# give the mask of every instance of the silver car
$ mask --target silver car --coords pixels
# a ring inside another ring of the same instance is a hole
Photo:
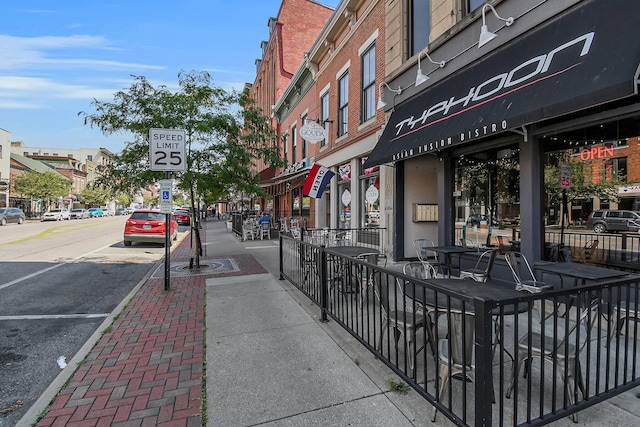
[[[87,209],[72,209],[70,215],[71,219],[87,219],[90,217],[89,213]]]

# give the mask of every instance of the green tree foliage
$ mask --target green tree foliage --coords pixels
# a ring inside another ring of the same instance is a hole
[[[612,201],[619,201],[617,186],[624,184],[615,177],[608,180],[602,180],[591,175],[592,168],[590,163],[576,161],[571,158],[571,151],[566,150],[549,153],[546,156],[544,175],[544,182],[546,202],[546,206],[555,206],[561,209],[562,199],[562,188],[560,187],[561,169],[561,164],[569,164],[571,167],[571,187],[566,190],[567,199],[567,203],[571,203],[578,200],[588,200],[595,197],[602,199],[608,199]]]
[[[175,92],[162,85],[155,87],[143,76],[133,76],[134,81],[128,89],[115,93],[113,102],[93,101],[94,113],[80,112],[85,124],[99,129],[106,135],[124,133],[133,136],[121,153],[115,156],[112,164],[100,167],[98,183],[119,193],[132,194],[135,189],[144,188],[164,178],[165,172],[150,171],[148,135],[151,128],[184,129],[187,137],[187,163],[185,172],[172,172],[179,188],[186,192],[193,206],[201,198],[215,197],[236,190],[250,194],[265,195],[265,190],[260,186],[261,178],[253,166],[260,158],[267,167],[282,165],[275,131],[269,124],[269,119],[250,102],[246,92],[240,94],[226,91],[213,85],[210,75],[205,72],[193,71],[189,73],[181,72],[178,76],[179,89]],[[199,266],[200,236],[196,232],[196,261]],[[198,217],[191,226],[198,230]]]
[[[96,205],[100,206],[105,204],[112,196],[112,192],[108,189],[102,186],[95,185],[91,185],[86,187],[82,193],[81,198],[84,203],[91,205]]]
[[[29,197],[33,200],[40,200],[44,202],[46,209],[54,201],[62,197],[66,197],[71,193],[72,189],[71,181],[67,178],[53,171],[48,171],[44,173],[30,171],[15,177],[14,184],[15,192]]]

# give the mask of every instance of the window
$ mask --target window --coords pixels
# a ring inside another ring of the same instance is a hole
[[[428,45],[430,33],[430,0],[408,0],[408,33],[407,37],[408,43],[408,53],[410,57],[415,55]]]
[[[361,122],[363,123],[375,116],[376,104],[375,105],[376,89],[376,47],[374,43],[362,56],[362,109]]]
[[[287,165],[289,164],[288,160],[288,143],[285,142],[283,145],[284,147],[283,146],[284,151],[283,156],[286,166]]]
[[[320,100],[321,112],[321,120],[325,129],[327,129],[329,117],[329,95],[328,91],[322,95]],[[321,147],[327,146],[328,142],[326,137],[321,143]],[[329,135],[328,131],[326,135]]]
[[[297,159],[296,157],[297,145],[297,132],[295,124],[292,128],[292,133],[291,131],[292,137],[292,149],[291,158],[292,164],[296,163]]]
[[[307,158],[307,142],[303,137],[302,141],[301,154],[301,159],[303,159]],[[303,126],[307,124],[307,116],[306,113],[303,117],[302,115],[302,120]]]
[[[627,164],[627,157],[620,157],[612,159],[612,172],[614,179],[621,181],[627,181],[627,175],[628,171]]]
[[[349,79],[349,74],[345,73],[338,81],[338,135],[339,137],[347,134],[348,128],[348,101]]]
[[[482,6],[485,2],[485,0],[463,0],[462,3],[463,15],[466,15],[472,12]]]
[[[360,225],[365,228],[374,227],[378,227],[380,223],[380,190],[379,167],[377,166],[365,169],[363,166],[367,158],[361,158],[359,176],[360,186],[360,204],[362,215],[360,221]]]
[[[87,155],[87,160],[89,161],[93,161],[93,156],[91,155]]]

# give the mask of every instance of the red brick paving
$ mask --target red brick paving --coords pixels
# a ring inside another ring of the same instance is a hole
[[[92,427],[97,426],[131,427],[152,426],[202,426],[201,404],[203,387],[205,282],[208,277],[225,277],[267,272],[250,254],[232,255],[241,271],[211,275],[194,275],[186,277],[171,277],[171,291],[164,291],[164,278],[151,278],[144,284],[112,325],[111,330],[104,334],[65,386],[51,404],[48,413],[38,422],[38,426]],[[186,237],[171,254],[172,261],[188,261],[194,254]]]

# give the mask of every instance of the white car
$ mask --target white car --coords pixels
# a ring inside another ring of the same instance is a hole
[[[41,220],[44,221],[53,221],[70,220],[70,212],[66,209],[50,209],[44,213]]]

